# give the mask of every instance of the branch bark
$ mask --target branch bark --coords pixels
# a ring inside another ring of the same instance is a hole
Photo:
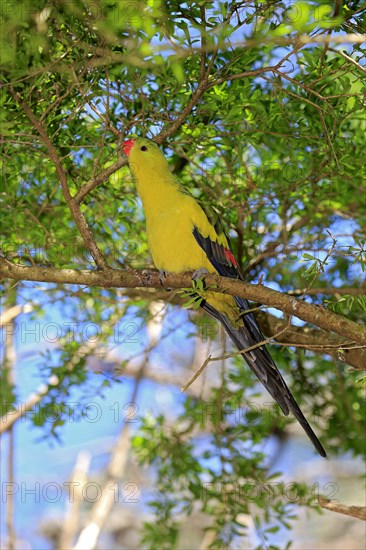
[[[347,364],[357,370],[364,371],[366,364],[366,349],[358,346],[352,348],[349,341],[316,328],[302,327],[291,325],[285,333],[281,336],[280,340],[287,345],[301,347],[322,355],[326,354],[331,356],[336,360]],[[284,321],[268,313],[258,312],[256,316],[261,328],[264,333],[273,336],[286,325]]]
[[[361,520],[366,521],[366,507],[356,506],[349,506],[331,501],[325,497],[319,496],[318,501],[319,505],[323,508],[335,512],[350,516]]]
[[[341,295],[339,296],[348,295],[366,295],[366,287],[333,287],[331,288],[319,288],[299,289],[293,290],[288,292],[288,294],[293,296],[314,295]]]
[[[254,285],[235,279],[226,278],[215,275],[207,275],[205,279],[206,287],[210,287],[210,291],[225,293],[259,302],[275,308],[328,331],[334,332],[361,345],[366,345],[366,328],[342,316],[327,310],[322,306],[312,305],[259,284]],[[92,286],[98,286],[104,288],[132,288],[139,287],[162,288],[158,271],[146,270],[142,271],[107,269],[102,272],[95,271],[63,269],[23,266],[11,262],[0,256],[0,275],[9,279],[43,282]],[[165,280],[166,287],[177,289],[192,288],[192,276],[189,272],[180,274],[168,274]]]

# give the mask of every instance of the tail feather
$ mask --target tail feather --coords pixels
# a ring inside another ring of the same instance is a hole
[[[251,369],[273,398],[279,405],[286,417],[291,411],[300,424],[318,452],[321,456],[326,457],[326,452],[299,407],[286,383],[267,350],[264,345],[247,352],[242,353],[245,360]],[[206,302],[202,302],[202,308],[222,323],[226,331],[238,349],[243,350],[256,344],[263,340],[264,337],[259,328],[254,316],[251,312],[243,314],[243,326],[238,329],[234,327],[226,315],[222,314]],[[236,298],[237,303],[239,307],[243,312],[249,309],[249,304],[244,299]]]

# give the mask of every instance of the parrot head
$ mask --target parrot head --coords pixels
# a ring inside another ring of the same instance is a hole
[[[155,171],[167,166],[167,161],[156,143],[146,138],[133,138],[126,141],[122,144],[122,150],[128,158],[128,160],[130,167],[134,173],[141,172],[141,170],[148,171],[154,170]]]

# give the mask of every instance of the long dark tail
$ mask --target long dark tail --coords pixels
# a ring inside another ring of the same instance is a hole
[[[279,405],[286,416],[291,411],[300,424],[318,452],[322,457],[326,457],[326,452],[302,412],[265,346],[261,346],[246,353],[242,353],[245,360],[251,369],[273,398]],[[251,312],[242,314],[243,326],[238,329],[233,327],[228,317],[218,311],[205,301],[201,304],[202,308],[222,323],[226,331],[238,349],[242,350],[257,344],[265,339],[255,319],[254,315]],[[240,298],[235,298],[238,306],[242,312],[247,311],[250,307],[247,301]]]

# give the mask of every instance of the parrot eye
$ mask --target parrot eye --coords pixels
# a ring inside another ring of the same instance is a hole
[[[142,146],[141,149],[141,151],[147,151],[147,147],[146,146]]]

